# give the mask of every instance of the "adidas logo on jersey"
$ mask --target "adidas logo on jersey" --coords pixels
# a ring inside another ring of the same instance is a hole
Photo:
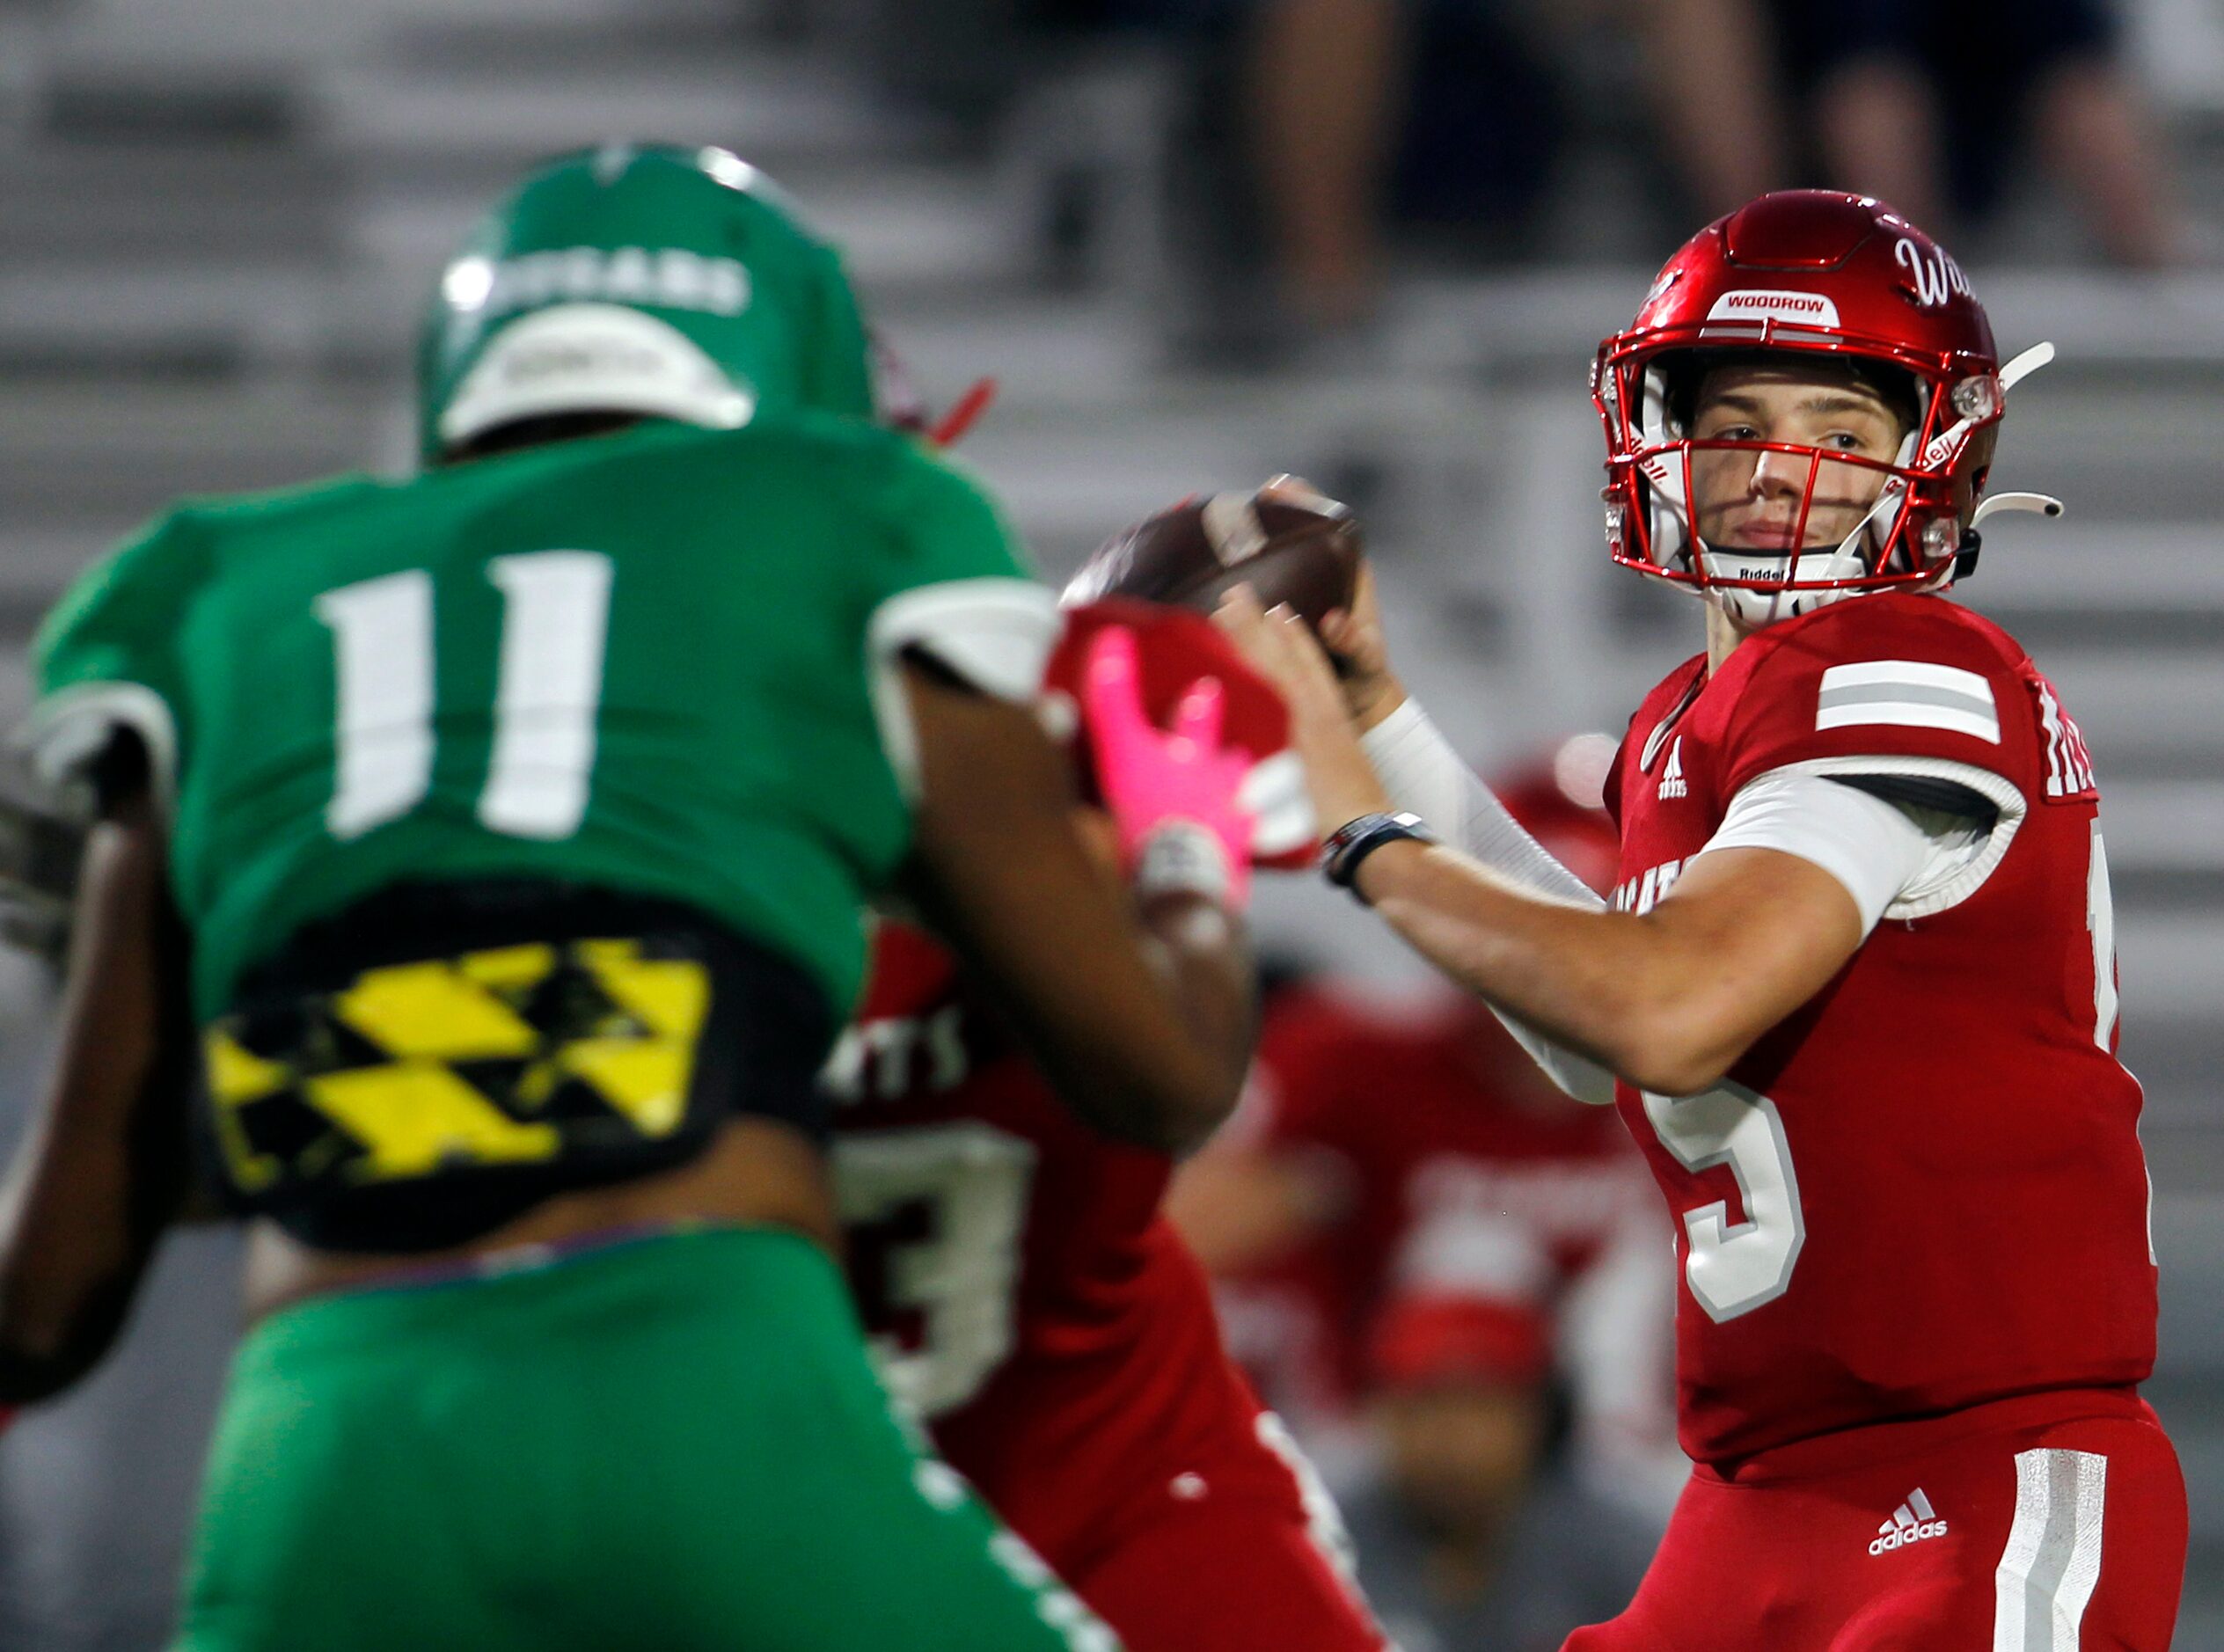
[[[1878,1529],[1879,1535],[1869,1545],[1869,1553],[1875,1557],[1920,1540],[1945,1535],[1949,1529],[1948,1523],[1938,1517],[1923,1490],[1918,1487]]]
[[[1663,800],[1685,798],[1687,793],[1687,785],[1684,774],[1680,757],[1681,738],[1679,735],[1672,744],[1667,760],[1657,786],[1657,798]]]

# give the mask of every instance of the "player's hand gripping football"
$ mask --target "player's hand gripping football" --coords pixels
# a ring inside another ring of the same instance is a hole
[[[1357,569],[1351,604],[1324,616],[1317,631],[1333,660],[1349,713],[1362,734],[1378,725],[1400,706],[1407,698],[1405,688],[1391,669],[1371,568],[1363,561]]]
[[[1342,684],[1347,708],[1362,733],[1376,726],[1403,703],[1407,693],[1389,667],[1385,634],[1370,567],[1356,549],[1360,542],[1358,523],[1308,480],[1287,472],[1277,475],[1258,490],[1258,498],[1302,508],[1345,513],[1355,550],[1351,559],[1350,596],[1343,603],[1313,617],[1316,631]]]
[[[1233,910],[1246,900],[1255,816],[1241,795],[1254,764],[1250,754],[1221,742],[1224,689],[1217,677],[1201,676],[1182,695],[1169,728],[1160,728],[1145,710],[1135,632],[1116,625],[1101,631],[1092,643],[1084,680],[1084,711],[1091,731],[1099,788],[1117,831],[1123,861],[1141,891],[1180,889],[1208,895]]]
[[[1214,618],[1254,667],[1280,690],[1290,710],[1292,742],[1305,766],[1308,787],[1321,829],[1331,831],[1363,814],[1390,811],[1394,807],[1360,744],[1343,684],[1340,683],[1321,644],[1300,616],[1283,605],[1266,611],[1248,588],[1239,585],[1224,598]]]

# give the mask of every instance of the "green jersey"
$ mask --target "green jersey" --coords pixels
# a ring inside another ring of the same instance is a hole
[[[982,688],[1018,698],[1032,691],[1057,622],[982,491],[906,439],[858,420],[803,413],[721,432],[658,423],[390,482],[355,477],[277,495],[183,506],[84,577],[49,619],[38,641],[37,759],[52,778],[102,748],[118,723],[142,733],[170,800],[173,890],[194,938],[194,1000],[202,1020],[226,1011],[241,973],[297,931],[399,881],[535,876],[689,903],[803,967],[840,1014],[857,992],[865,961],[861,910],[908,852],[911,737],[895,660],[919,645]]]

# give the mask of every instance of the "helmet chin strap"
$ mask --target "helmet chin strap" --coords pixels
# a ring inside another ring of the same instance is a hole
[[[2008,512],[2036,514],[2053,520],[2064,515],[2064,502],[2050,495],[2024,492],[2008,492],[1984,499],[1974,510],[1961,538],[1958,551],[1927,589],[1940,589],[1974,573],[1982,545],[1978,526],[1992,515]]]
[[[2030,374],[2049,364],[2055,359],[2056,348],[2051,341],[2043,341],[2020,353],[2001,367],[1999,376],[2001,389],[2004,393]]]
[[[1688,502],[1685,495],[1683,467],[1679,464],[1661,462],[1664,476],[1645,475],[1649,491],[1649,556],[1657,566],[1671,567],[1686,552],[1686,518]],[[1651,366],[1643,374],[1640,432],[1646,445],[1657,448],[1677,438],[1668,413],[1667,375],[1660,367]]]
[[[1992,515],[2005,513],[2024,513],[2039,515],[2050,519],[2058,519],[2065,514],[2066,508],[2062,501],[2051,495],[2032,492],[2006,492],[1986,497],[1977,506],[1969,526],[1973,530]]]
[[[2064,502],[2051,495],[2031,492],[2006,492],[1982,499],[1970,515],[1956,554],[1942,567],[1936,578],[1924,588],[1932,590],[1942,589],[1974,572],[1982,545],[1977,530],[1990,515],[2006,512],[2023,512],[2055,519],[2064,515]],[[2002,398],[2009,389],[2054,360],[2056,352],[2052,341],[2043,341],[2018,354],[2001,368],[1997,378]]]

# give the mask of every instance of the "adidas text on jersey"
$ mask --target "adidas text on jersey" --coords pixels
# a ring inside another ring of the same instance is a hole
[[[1945,1520],[1938,1517],[1923,1490],[1919,1488],[1878,1527],[1879,1535],[1868,1546],[1870,1555],[1880,1555],[1923,1539],[1946,1535],[1950,1527]]]

